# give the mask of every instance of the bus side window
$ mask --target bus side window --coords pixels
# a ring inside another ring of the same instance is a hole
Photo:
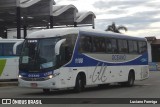
[[[0,47],[0,56],[3,56],[3,44],[1,42]]]
[[[82,36],[80,37],[79,46],[79,52],[83,53],[84,52],[92,52],[92,38],[88,36]]]
[[[66,46],[65,49],[65,61],[68,62],[71,60],[72,54],[72,49],[68,46]]]
[[[134,53],[138,54],[138,50],[137,41],[133,41],[134,49]]]
[[[129,53],[132,54],[137,54],[138,52],[137,41],[128,40],[130,41],[128,41],[129,47]]]
[[[4,55],[7,56],[13,56],[13,47],[14,43],[5,43],[3,47],[6,48],[2,51],[4,51]]]
[[[106,41],[107,54],[108,53],[114,54],[118,53],[117,44],[117,43],[116,39],[107,38]]]
[[[128,53],[128,49],[127,40],[118,40],[119,52],[121,54],[123,54]]]
[[[138,42],[139,52],[141,54],[147,51],[147,43],[145,42]]]
[[[111,47],[112,45],[111,49],[112,47],[112,52],[113,54],[117,54],[118,53],[117,40],[115,39],[111,39]]]
[[[72,47],[70,47],[65,43],[63,43],[60,48],[60,55],[57,56],[58,60],[57,64],[58,62],[58,67],[60,67],[67,63],[71,60],[72,57],[72,53],[74,51],[70,48]]]
[[[107,38],[106,41],[106,52],[108,53],[112,53],[112,46],[111,39]]]
[[[93,52],[101,53],[105,53],[106,51],[106,43],[105,38],[101,37],[93,37]]]

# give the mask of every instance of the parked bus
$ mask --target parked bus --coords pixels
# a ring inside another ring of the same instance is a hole
[[[18,79],[19,65],[19,56],[15,56],[13,53],[13,51],[17,51],[17,53],[19,53],[21,48],[23,47],[19,44],[23,44],[21,43],[25,40],[21,39],[0,39],[0,80],[7,80],[14,79]],[[14,50],[15,49],[17,50]]]
[[[22,52],[20,57],[20,61],[19,70],[20,68],[19,77],[19,86],[21,87],[38,88],[43,89],[44,92],[48,92],[52,89],[73,88],[78,92],[82,91],[85,87],[85,86],[106,84],[111,83],[117,82],[123,85],[128,86],[134,86],[134,80],[141,80],[149,78],[148,62],[147,43],[145,38],[133,37],[115,33],[111,33],[103,31],[89,29],[67,28],[61,28],[57,29],[46,30],[40,31],[33,33],[26,38],[24,42]]]

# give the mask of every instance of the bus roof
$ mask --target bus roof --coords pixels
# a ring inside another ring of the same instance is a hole
[[[53,37],[62,36],[67,34],[78,33],[79,30],[75,28],[56,28],[54,29],[50,29],[44,30],[36,31],[27,36],[26,38],[42,38]]]
[[[24,39],[0,39],[0,43],[13,43],[21,41],[24,41]]]
[[[91,36],[91,34],[96,36],[96,35],[100,36],[104,36],[114,38],[128,39],[137,40],[141,40],[146,41],[146,39],[144,38],[129,36],[117,33],[114,33],[106,31],[92,29],[84,28],[57,28],[53,29],[49,29],[45,30],[37,31],[27,36],[26,38],[31,38],[29,39],[36,38],[43,38],[56,37],[65,35],[70,34],[74,34],[74,33],[76,34],[81,33],[86,34],[90,34]]]

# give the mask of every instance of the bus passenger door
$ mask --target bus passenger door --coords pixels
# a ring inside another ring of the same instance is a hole
[[[73,70],[77,70],[72,67],[65,67],[66,69],[67,75],[66,73],[67,79],[67,83],[68,87],[72,87],[73,85],[73,75],[75,71]],[[66,46],[65,49],[65,64],[69,63],[71,61],[72,55],[73,50],[72,49],[70,46]]]
[[[71,67],[67,67],[65,66],[71,59],[72,54],[69,46],[64,43],[63,43],[60,48],[60,54],[56,57],[58,57],[58,63],[57,61],[58,65],[59,70],[60,68],[60,73],[62,74],[60,78],[60,80],[61,84],[65,87],[69,87],[71,85],[70,82],[71,84],[72,75],[71,71],[72,71]]]

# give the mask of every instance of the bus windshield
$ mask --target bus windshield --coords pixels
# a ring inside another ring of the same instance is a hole
[[[29,39],[24,41],[26,42],[24,42],[22,51],[20,59],[20,70],[24,70],[30,72],[38,72],[45,71],[47,69],[53,68],[55,66],[56,62],[55,47],[56,43],[61,39],[59,38],[49,38],[45,39]]]

